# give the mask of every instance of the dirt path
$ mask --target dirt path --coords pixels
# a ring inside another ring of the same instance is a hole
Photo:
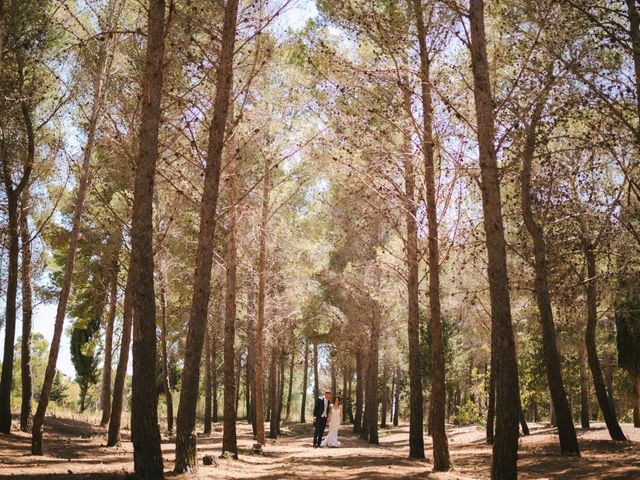
[[[174,458],[174,445],[166,439],[163,444],[168,479],[252,479],[257,480],[339,478],[343,480],[394,479],[480,479],[489,478],[491,450],[483,441],[483,432],[474,427],[454,428],[449,431],[451,454],[455,469],[445,474],[431,474],[431,463],[408,460],[408,425],[381,431],[381,446],[369,446],[352,434],[348,425],[341,430],[342,447],[337,449],[311,449],[311,425],[288,424],[279,440],[269,440],[263,456],[250,455],[252,440],[249,427],[241,422],[238,426],[240,460],[218,459],[218,466],[201,466],[197,474],[177,475],[170,473]],[[110,479],[125,478],[132,469],[132,445],[127,441],[119,448],[106,448],[104,432],[94,426],[74,420],[49,419],[45,439],[45,456],[35,457],[29,456],[30,438],[27,434],[0,435],[0,478],[29,479]],[[558,456],[557,439],[552,430],[542,425],[531,425],[532,435],[521,439],[520,458],[520,479],[640,479],[640,430],[624,424],[624,430],[634,441],[620,444],[609,441],[602,424],[587,432],[579,431],[582,458],[569,458]],[[199,438],[200,457],[206,454],[219,456],[222,426],[216,425],[213,436]],[[430,456],[430,439],[426,438],[426,452]]]

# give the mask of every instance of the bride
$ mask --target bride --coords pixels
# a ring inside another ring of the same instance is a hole
[[[338,432],[340,427],[342,415],[342,407],[340,404],[340,397],[336,396],[333,404],[330,408],[328,422],[329,420],[329,432],[326,438],[322,441],[321,446],[336,447],[340,447],[340,442],[338,439]]]

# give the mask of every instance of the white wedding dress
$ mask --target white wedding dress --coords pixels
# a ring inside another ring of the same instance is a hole
[[[322,441],[321,446],[324,447],[326,446],[331,447],[340,447],[340,442],[338,439],[338,432],[340,427],[342,415],[342,407],[340,406],[336,408],[332,405],[330,408],[329,423],[329,432],[326,438]]]

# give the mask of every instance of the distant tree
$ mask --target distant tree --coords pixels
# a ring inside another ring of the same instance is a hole
[[[58,369],[56,372],[53,381],[49,398],[53,401],[60,405],[61,405],[68,396],[68,384],[63,382],[63,376]]]
[[[99,317],[87,321],[78,319],[72,327],[70,345],[72,362],[76,371],[76,381],[80,387],[80,412],[84,412],[86,405],[86,398],[89,387],[97,383],[99,374],[98,367],[99,357],[96,352],[97,336],[100,324]]]

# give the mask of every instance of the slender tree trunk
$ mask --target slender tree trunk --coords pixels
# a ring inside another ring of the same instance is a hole
[[[238,6],[238,0],[226,0],[221,47],[217,66],[213,115],[208,134],[208,144],[203,193],[200,209],[200,221],[192,304],[191,308],[177,421],[175,473],[182,473],[197,469],[195,422],[200,372],[200,366],[211,286],[211,271],[213,256],[213,249],[222,157],[233,76],[233,64]],[[232,453],[236,451],[234,438],[236,434],[225,427],[226,442],[223,441],[223,449],[232,447]],[[233,391],[229,392],[225,389],[226,396],[232,401]],[[230,366],[225,364],[225,371],[233,369],[233,359]],[[225,319],[225,340],[227,336],[227,323]]]
[[[248,282],[247,299],[247,340],[248,344],[247,353],[246,379],[247,387],[247,421],[252,424],[253,435],[256,436],[257,432],[255,417],[256,391],[256,333],[255,318],[256,314],[255,301],[255,287],[254,278],[250,277]]]
[[[494,143],[495,139],[493,102],[491,94],[484,22],[484,0],[471,0],[469,10],[471,41],[470,46],[471,50],[479,149],[481,188],[488,259],[488,271],[492,319],[492,328],[495,332],[495,346],[500,355],[496,357],[496,422],[492,464],[492,479],[517,479],[518,424],[519,410],[519,390],[517,364],[512,326],[506,256],[506,246],[502,216],[501,198],[498,169]]]
[[[362,428],[363,398],[363,383],[364,377],[363,373],[364,365],[363,358],[364,354],[360,349],[356,354],[356,388],[355,415],[353,429],[354,433],[360,433]]]
[[[102,42],[98,54],[98,63],[94,73],[92,106],[83,158],[73,214],[71,234],[65,263],[61,290],[59,294],[53,333],[46,370],[36,412],[33,421],[31,450],[33,455],[43,455],[42,441],[44,420],[56,371],[57,362],[67,307],[71,289],[85,200],[90,181],[90,167],[98,121],[101,112],[103,100],[103,87],[107,54],[107,42]],[[164,13],[164,0],[155,0],[149,15],[157,10],[155,7],[161,7]],[[161,86],[162,58],[159,58],[159,77]],[[147,68],[146,77],[152,79],[148,75],[153,73]],[[146,67],[151,68],[150,58],[148,58]],[[160,90],[158,88],[158,110]],[[160,40],[163,40],[161,31]],[[159,30],[163,30],[162,24]]]
[[[22,253],[21,279],[22,287],[22,331],[21,354],[21,369],[22,397],[20,417],[20,430],[24,432],[30,432],[32,424],[32,399],[33,395],[31,349],[32,343],[32,302],[31,269],[32,258],[31,251],[31,236],[28,223],[28,215],[29,201],[27,193],[23,192],[21,205],[20,230]]]
[[[286,419],[289,420],[291,405],[292,395],[293,377],[294,373],[295,353],[295,349],[291,354],[291,358],[289,367],[288,390],[286,408]]]
[[[589,414],[590,404],[589,397],[589,385],[587,372],[586,355],[585,346],[584,342],[580,342],[578,347],[579,367],[580,394],[581,398],[581,425],[583,429],[590,429]]]
[[[272,345],[271,350],[269,372],[269,399],[270,421],[269,438],[273,439],[277,438],[277,416],[276,412],[277,406],[277,385],[276,374],[277,376],[276,367],[276,352],[274,347]]]
[[[519,409],[519,413],[520,427],[521,425],[523,435],[529,435],[530,433],[526,420],[522,406],[521,401],[520,404]]]
[[[165,5],[164,0],[151,0],[149,8],[147,50],[143,83],[145,87],[143,96],[140,137],[140,147],[136,170],[132,216],[130,269],[132,277],[133,298],[134,306],[132,356],[133,360],[131,430],[134,452],[134,468],[137,479],[163,479],[163,462],[157,413],[156,375],[149,373],[156,371],[157,364],[156,317],[156,307],[154,285],[153,220],[154,179],[158,154],[158,134],[161,117],[161,103],[163,79],[164,35],[164,21]]]
[[[11,389],[13,377],[13,369],[15,334],[17,313],[16,302],[18,284],[19,242],[19,200],[23,192],[28,185],[35,156],[35,135],[31,115],[31,108],[24,99],[21,103],[21,108],[27,139],[27,157],[24,165],[23,172],[18,184],[14,187],[8,158],[3,155],[2,162],[2,172],[7,200],[9,259],[5,297],[5,335],[2,368],[0,376],[0,432],[9,434],[11,429]],[[0,16],[0,43],[4,43],[4,18]],[[23,79],[23,73],[21,68],[18,76]],[[0,13],[3,13],[4,6],[0,4]]]
[[[350,370],[349,381],[348,379],[347,402],[347,406],[349,422],[353,424],[354,423],[353,406],[353,401],[352,382],[353,372],[354,371]]]
[[[212,422],[217,424],[218,420],[218,383],[217,346],[217,331],[215,321],[211,333],[212,337],[211,342],[212,381]]]
[[[383,374],[382,387],[383,389],[381,401],[381,419],[380,428],[387,428],[387,412],[388,408],[389,388],[389,368],[387,363],[385,362],[383,369]]]
[[[630,374],[630,378],[632,383],[633,393],[633,422],[635,428],[640,428],[640,375],[636,373],[637,374]]]
[[[123,311],[123,321],[119,359],[114,382],[112,404],[108,433],[107,446],[112,447],[120,444],[120,432],[121,418],[123,403],[123,395],[129,357],[133,318],[133,299],[132,274],[129,269],[126,280]]]
[[[337,375],[335,363],[335,358],[333,358],[333,355],[330,355],[331,359],[330,360],[330,364],[331,386],[331,392],[332,390],[334,396],[338,394],[337,389]]]
[[[283,350],[279,361],[279,379],[278,386],[279,384],[277,403],[277,415],[276,432],[279,436],[280,432],[280,427],[282,420],[282,412],[284,404],[284,396],[285,374],[285,362],[286,358]]]
[[[265,419],[264,410],[264,341],[266,286],[267,274],[266,270],[267,236],[267,226],[269,213],[271,182],[270,176],[271,172],[271,166],[269,156],[265,156],[262,206],[259,239],[259,257],[258,272],[259,276],[258,289],[257,327],[256,334],[256,394],[255,398],[256,404],[256,439],[259,444],[266,445],[264,423]]]
[[[590,368],[595,392],[601,410],[610,435],[613,440],[622,441],[627,440],[619,424],[614,410],[609,400],[596,347],[597,311],[596,260],[595,253],[591,244],[585,239],[583,242],[584,253],[587,266],[587,273],[588,277],[586,283],[587,309],[587,322],[585,339],[588,364]]]
[[[211,339],[212,333],[210,328],[206,328],[205,331],[205,396],[204,419],[204,423],[203,434],[211,434],[212,428],[212,378]]]
[[[342,422],[346,422],[347,418],[348,402],[348,373],[347,375],[348,370],[345,366],[343,369],[343,383],[341,395],[342,395],[341,403],[342,407]]]
[[[526,129],[526,135],[521,176],[521,207],[525,226],[533,241],[535,279],[534,285],[542,330],[543,340],[543,355],[548,386],[556,414],[561,451],[563,455],[580,456],[578,443],[571,412],[567,398],[562,377],[560,357],[557,348],[555,326],[547,276],[546,251],[546,244],[542,227],[536,222],[531,203],[532,194],[531,189],[532,165],[536,148],[536,130],[542,115],[548,92],[551,85],[549,82],[533,111],[530,123]]]
[[[306,423],[305,413],[306,415],[306,401],[308,378],[308,371],[309,349],[308,340],[309,339],[305,338],[304,345],[304,369],[303,373],[302,394],[301,406],[300,423]]]
[[[491,336],[492,345],[491,346],[491,366],[489,375],[488,398],[487,412],[486,431],[486,442],[489,444],[493,444],[494,438],[495,416],[496,378],[495,356],[497,353],[494,344],[493,330]]]
[[[399,425],[399,417],[400,395],[400,371],[399,367],[396,367],[396,377],[395,398],[395,402],[394,400],[395,405],[393,419],[393,426],[396,427]]]
[[[413,0],[414,11],[416,18],[421,64],[421,98],[423,114],[422,151],[424,158],[428,232],[429,306],[432,343],[431,348],[433,369],[431,403],[432,407],[431,426],[433,442],[434,471],[446,471],[450,469],[449,453],[445,425],[446,388],[445,379],[445,358],[440,297],[440,268],[437,207],[437,190],[435,177],[434,144],[432,125],[432,102],[429,53],[426,43],[426,31],[421,0]]]
[[[170,437],[173,435],[173,402],[169,372],[168,338],[167,317],[167,303],[166,278],[162,272],[159,278],[161,285],[160,297],[161,305],[161,356],[162,366],[161,371],[162,375],[163,387],[167,411],[167,430]]]
[[[318,353],[318,346],[317,341],[314,337],[313,344],[313,357],[314,379],[314,401],[320,396],[319,379]]]
[[[104,365],[103,369],[101,395],[102,413],[100,424],[102,428],[107,427],[111,412],[111,386],[112,370],[113,338],[114,323],[117,312],[118,297],[117,299],[118,289],[119,258],[122,242],[122,231],[118,228],[114,235],[113,245],[111,271],[109,299],[109,308],[107,316],[107,322],[105,330]]]
[[[415,176],[411,148],[412,143],[410,138],[405,138],[404,164],[405,196],[406,248],[408,316],[409,390],[409,401],[410,431],[409,436],[410,458],[419,459],[425,458],[423,432],[423,402],[422,381],[420,368],[421,362],[419,331],[419,286],[417,221],[416,217],[417,207],[415,203]],[[411,99],[405,88],[404,96],[405,108],[410,108]]]
[[[235,362],[236,362],[235,371],[235,410],[234,408],[236,418],[237,420],[239,409],[239,404],[241,396],[241,384],[242,362],[242,352],[238,352],[235,356],[236,357]]]
[[[365,441],[369,441],[369,433],[371,425],[370,418],[372,414],[371,410],[371,404],[370,395],[371,391],[370,386],[369,365],[371,353],[370,350],[370,344],[371,340],[369,340],[369,347],[366,352],[363,352],[363,410],[360,431],[360,438]]]
[[[237,288],[236,284],[237,268],[237,245],[236,240],[237,210],[233,206],[229,214],[229,224],[227,235],[226,282],[224,338],[224,370],[224,390],[223,433],[222,452],[230,454],[237,459],[236,417],[237,413],[236,408],[235,347],[236,301]],[[236,192],[236,172],[232,165],[229,177],[229,187],[231,194],[230,203],[235,206]]]

